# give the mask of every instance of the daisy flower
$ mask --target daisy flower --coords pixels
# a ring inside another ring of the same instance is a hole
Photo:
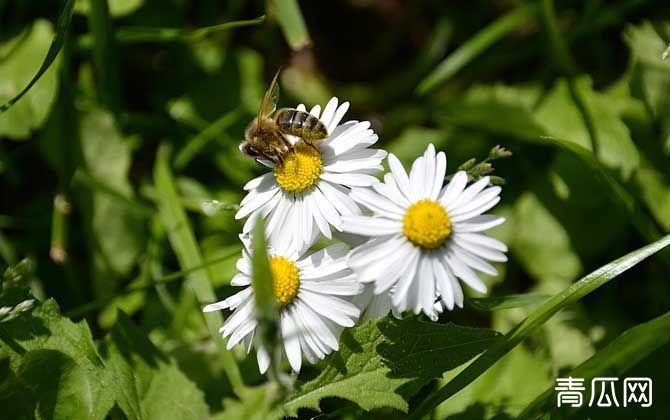
[[[294,371],[300,372],[303,355],[312,364],[338,348],[338,338],[343,328],[353,326],[360,312],[356,306],[342,298],[359,294],[363,288],[346,264],[346,251],[342,245],[337,244],[307,255],[292,248],[270,246],[268,250],[273,283],[274,296],[279,306],[278,326],[283,342],[283,351]],[[224,337],[229,337],[227,344],[228,350],[242,341],[248,353],[253,345],[256,349],[258,365],[261,374],[267,371],[271,358],[268,350],[261,341],[260,333],[256,333],[258,322],[251,276],[251,243],[248,235],[239,235],[244,244],[243,256],[237,262],[238,273],[231,279],[231,285],[245,287],[242,291],[222,301],[205,306],[202,311],[209,312],[228,308],[234,311],[219,330]]]
[[[367,187],[379,181],[372,175],[383,170],[381,163],[386,156],[386,151],[368,148],[378,140],[378,136],[370,128],[370,122],[349,121],[339,124],[349,107],[348,101],[338,106],[338,98],[332,98],[322,112],[318,105],[311,109],[310,113],[321,120],[327,129],[330,136],[316,144],[315,148],[303,142],[297,137],[288,135],[289,140],[295,145],[294,151],[285,156],[283,165],[275,165],[267,161],[259,161],[272,170],[248,182],[243,189],[250,191],[243,200],[235,217],[239,219],[250,216],[243,229],[244,234],[250,232],[257,217],[266,217],[266,232],[273,243],[285,240],[292,240],[296,247],[311,243],[319,232],[331,239],[331,226],[339,229],[342,215],[360,215],[360,209],[348,195],[351,187]],[[296,108],[305,112],[305,106],[301,104]]]
[[[373,216],[343,216],[343,231],[370,237],[369,241],[353,250],[348,257],[349,264],[362,282],[373,283],[375,295],[391,292],[391,307],[400,313],[410,309],[416,314],[423,312],[434,321],[439,316],[434,303],[438,297],[448,309],[463,305],[463,292],[457,278],[478,292],[486,292],[486,286],[474,270],[496,276],[496,270],[488,261],[505,262],[507,247],[503,243],[486,235],[485,231],[504,222],[502,217],[483,214],[499,202],[500,186],[487,187],[490,179],[485,177],[467,187],[467,174],[461,171],[443,188],[446,166],[446,155],[442,152],[436,154],[433,144],[414,162],[409,177],[396,156],[390,154],[388,159],[391,172],[385,175],[384,182],[373,185],[371,189],[354,189],[349,196],[373,212]]]

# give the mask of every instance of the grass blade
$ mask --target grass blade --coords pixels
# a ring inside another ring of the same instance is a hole
[[[73,13],[73,7],[76,0],[67,0],[64,8],[58,20],[56,28],[56,33],[42,64],[35,75],[26,86],[15,96],[6,103],[0,106],[0,114],[6,111],[11,107],[26,94],[48,69],[55,60],[63,46]]]
[[[466,301],[475,309],[483,311],[489,311],[509,309],[528,306],[538,304],[543,302],[550,298],[550,295],[535,293],[529,293],[525,294],[516,294],[496,297],[472,298]]]
[[[100,100],[107,107],[116,114],[120,107],[121,102],[120,91],[120,81],[118,59],[115,40],[107,0],[89,0],[91,9],[88,15],[89,27],[93,37],[93,56],[96,72],[96,83]]]
[[[670,329],[670,312],[647,322],[636,326],[626,331],[614,340],[603,349],[567,374],[561,375],[582,378],[607,377],[617,377],[641,361],[657,349],[670,342],[670,334],[666,334]],[[552,408],[548,404],[555,404],[554,395],[555,390],[553,388],[548,389],[532,402],[519,416],[520,420],[537,418],[539,414],[548,412]]]
[[[556,313],[565,307],[579,300],[619,275],[670,244],[670,234],[657,241],[632,252],[592,272],[561,292],[553,296],[499,340],[465,369],[444,386],[431,394],[413,411],[410,419],[421,419],[444,401],[470,384],[490,367],[539,328]]]
[[[287,41],[292,50],[296,51],[308,46],[312,43],[299,6],[297,0],[273,0],[272,3],[276,12],[277,19]]]
[[[226,22],[221,24],[199,28],[194,30],[187,30],[176,28],[132,27],[121,27],[116,30],[114,36],[117,44],[156,43],[185,42],[200,40],[215,33],[241,27],[257,25],[265,21],[265,16],[263,15],[255,19]],[[93,45],[93,37],[89,34],[84,34],[79,37],[77,41],[78,48],[83,50],[90,49]]]
[[[211,140],[239,120],[244,113],[244,111],[240,106],[222,116],[212,123],[190,140],[187,143],[176,155],[174,163],[175,169],[179,171],[186,167],[199,151]]]
[[[166,146],[160,146],[154,170],[155,183],[158,194],[158,203],[159,211],[171,245],[183,270],[187,270],[203,266],[203,258],[186,214],[178,199],[177,193],[169,163],[169,151]],[[204,314],[207,326],[219,349],[223,360],[225,372],[236,394],[239,395],[245,391],[239,369],[231,352],[225,349],[225,341],[220,338],[218,330],[223,322],[222,314],[217,311]],[[211,276],[209,268],[192,272],[187,276],[187,283],[198,301],[202,305],[216,301],[216,296],[210,282]]]
[[[534,16],[537,8],[534,4],[527,4],[515,10],[500,18],[483,29],[462,45],[446,58],[426,77],[421,81],[416,90],[418,94],[423,95],[434,89],[439,85],[445,82],[492,45],[514,29]]]

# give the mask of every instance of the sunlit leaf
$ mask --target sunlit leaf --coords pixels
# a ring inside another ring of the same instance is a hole
[[[289,415],[296,415],[298,408],[311,408],[319,411],[319,400],[328,397],[338,397],[352,401],[366,410],[383,407],[391,407],[406,412],[408,408],[407,399],[431,378],[440,377],[443,373],[459,366],[487,348],[498,336],[497,332],[490,330],[423,322],[416,319],[397,320],[393,318],[383,318],[344,331],[340,341],[340,350],[326,358],[324,369],[318,377],[301,385],[288,397],[284,406]]]
[[[44,20],[37,20],[21,34],[0,45],[0,76],[0,111],[0,138],[5,137],[16,139],[25,139],[29,137],[32,131],[41,127],[46,121],[50,110],[57,97],[59,61],[57,57],[58,50],[52,51],[53,47],[54,32],[51,24]],[[46,54],[48,59],[42,63]]]

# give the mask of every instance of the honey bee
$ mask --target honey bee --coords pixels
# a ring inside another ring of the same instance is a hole
[[[279,91],[277,80],[279,74],[279,70],[275,75],[269,88],[266,92],[262,102],[257,116],[247,127],[245,131],[245,139],[241,146],[241,150],[246,156],[256,159],[264,159],[281,165],[286,155],[293,150],[294,146],[285,135],[293,135],[299,137],[307,144],[314,147],[317,142],[329,136],[324,124],[317,118],[307,112],[292,108],[283,108],[275,112],[278,101]]]

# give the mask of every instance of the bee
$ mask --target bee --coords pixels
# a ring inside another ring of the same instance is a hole
[[[246,156],[256,159],[263,159],[281,165],[286,155],[294,150],[294,146],[285,135],[293,135],[299,137],[307,144],[316,148],[315,144],[328,136],[327,128],[319,119],[307,112],[292,108],[282,108],[275,113],[279,95],[279,87],[277,81],[279,70],[275,75],[269,88],[265,94],[257,116],[247,127],[245,131],[245,139],[240,148]]]

